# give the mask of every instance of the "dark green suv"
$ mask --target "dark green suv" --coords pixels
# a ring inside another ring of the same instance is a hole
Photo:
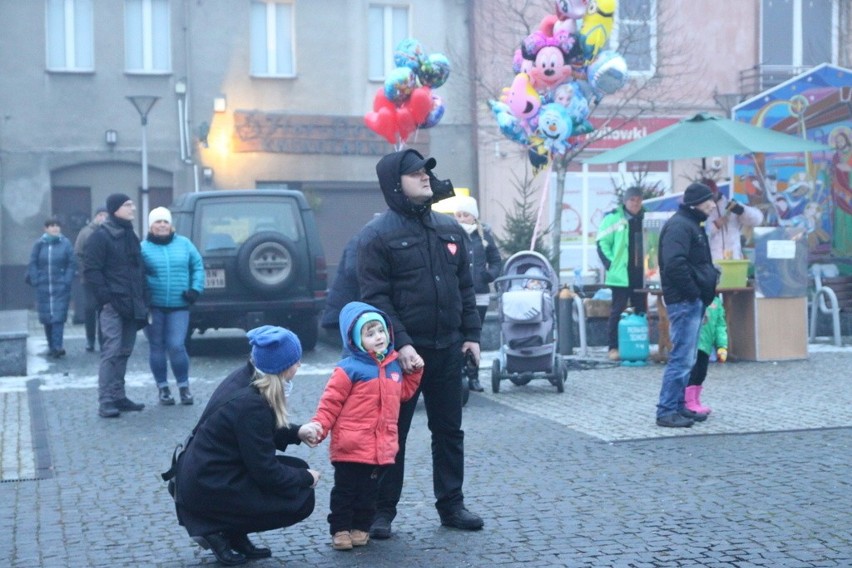
[[[190,193],[180,196],[171,207],[176,232],[191,239],[203,257],[206,276],[205,292],[190,309],[189,332],[220,328],[240,328],[246,330],[265,324],[279,325],[293,330],[299,337],[305,350],[314,348],[318,335],[318,317],[324,307],[327,290],[327,266],[313,213],[302,192],[290,190],[225,190]]]

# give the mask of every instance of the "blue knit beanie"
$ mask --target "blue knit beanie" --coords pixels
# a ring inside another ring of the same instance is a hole
[[[252,347],[251,355],[256,369],[267,374],[278,374],[300,361],[302,354],[301,344],[297,336],[292,331],[276,326],[266,325],[250,330],[246,334]]]
[[[365,312],[361,315],[360,315],[353,326],[352,337],[354,344],[362,351],[366,351],[363,346],[361,339],[361,332],[365,324],[372,321],[379,321],[386,333],[387,333],[387,326],[383,317],[378,312]]]

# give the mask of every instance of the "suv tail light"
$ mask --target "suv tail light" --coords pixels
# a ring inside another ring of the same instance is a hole
[[[327,296],[327,287],[328,273],[326,260],[324,256],[316,256],[314,259],[315,281],[320,288],[314,291],[314,298],[323,298]]]

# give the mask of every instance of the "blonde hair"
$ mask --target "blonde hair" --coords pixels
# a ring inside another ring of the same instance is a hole
[[[484,228],[482,224],[480,223],[478,219],[475,219],[476,230],[480,237],[483,245],[483,249],[486,249],[490,244],[486,238]]]
[[[276,419],[276,429],[284,428],[289,426],[287,407],[287,402],[283,386],[283,382],[279,374],[267,374],[255,368],[252,384],[258,389],[260,393],[266,400],[274,412]]]

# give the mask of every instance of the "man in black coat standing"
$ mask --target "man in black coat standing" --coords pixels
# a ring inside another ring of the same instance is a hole
[[[659,264],[663,296],[667,306],[672,344],[672,350],[664,372],[656,418],[657,425],[663,427],[691,427],[695,421],[705,421],[708,415],[692,412],[685,407],[685,390],[691,370],[696,360],[699,332],[705,309],[713,301],[719,274],[713,264],[707,236],[702,224],[714,206],[712,190],[704,184],[694,182],[685,191],[683,201],[675,215],[665,223],[660,235],[659,252]]]
[[[98,321],[103,340],[98,377],[99,405],[99,416],[107,418],[118,417],[122,411],[141,411],[145,405],[135,403],[127,398],[125,391],[125,377],[127,362],[134,348],[137,331],[147,324],[147,309],[145,287],[145,270],[141,255],[140,242],[133,229],[136,208],[130,197],[120,192],[107,197],[106,205],[109,216],[87,240],[84,255],[85,261],[84,278],[99,308]]]
[[[395,464],[389,468],[380,481],[376,518],[370,531],[375,539],[389,538],[402,489],[404,473],[405,443],[419,395],[423,392],[432,439],[433,481],[437,509],[443,525],[464,530],[480,530],[483,526],[482,519],[465,508],[462,490],[464,469],[464,434],[462,430],[462,393],[460,377],[464,353],[470,351],[478,364],[481,323],[477,310],[465,235],[458,223],[448,216],[431,212],[431,203],[454,194],[450,182],[438,180],[432,172],[437,160],[424,157],[412,148],[384,156],[376,165],[380,186],[389,209],[373,220],[362,230],[357,260],[357,272],[362,299],[390,316],[395,333],[395,341],[403,371],[411,372],[418,355],[425,361],[424,373],[420,387],[413,397],[401,406],[399,421],[399,448]]]

